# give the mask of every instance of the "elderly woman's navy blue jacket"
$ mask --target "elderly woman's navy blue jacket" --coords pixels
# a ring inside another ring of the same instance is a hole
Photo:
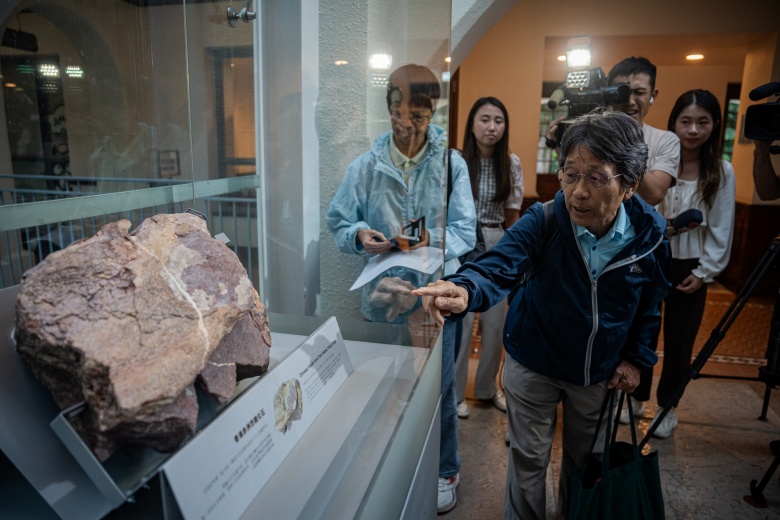
[[[540,374],[578,385],[593,385],[609,379],[620,361],[625,360],[640,369],[652,367],[658,359],[649,346],[661,322],[659,305],[669,290],[670,245],[665,235],[666,220],[635,195],[623,204],[636,233],[636,238],[613,258],[597,278],[591,276],[564,203],[563,192],[559,191],[554,200],[554,228],[545,241],[543,207],[537,202],[505,234],[497,245],[474,262],[463,265],[456,274],[443,278],[466,288],[469,294],[469,311],[482,312],[499,302],[517,287],[523,273],[529,272],[530,278],[512,295],[504,330],[504,342],[507,353],[524,366]]]

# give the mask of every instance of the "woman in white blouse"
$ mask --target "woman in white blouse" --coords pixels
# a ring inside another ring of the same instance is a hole
[[[519,219],[523,195],[523,182],[521,165],[518,157],[509,151],[509,120],[507,111],[503,103],[495,97],[482,97],[474,103],[468,116],[462,154],[468,166],[479,226],[482,232],[486,250],[491,249],[503,235],[505,230]],[[501,411],[506,411],[505,396],[496,384],[503,348],[502,334],[507,305],[503,302],[482,313],[479,319],[482,338],[482,350],[476,374],[474,392],[476,399],[491,401]],[[465,398],[465,390],[468,373],[468,363],[474,314],[470,312],[464,320],[464,333],[455,366],[457,407],[458,418],[467,418],[469,413]]]
[[[672,255],[671,276],[672,288],[664,302],[663,323],[664,350],[663,367],[657,391],[658,417],[662,408],[671,408],[653,434],[661,439],[669,437],[678,423],[673,408],[679,404],[680,395],[674,401],[674,394],[687,377],[694,345],[704,312],[707,287],[725,268],[729,260],[732,242],[735,207],[735,177],[732,165],[721,158],[721,107],[716,97],[707,90],[692,90],[680,95],[671,112],[667,128],[680,138],[681,158],[676,185],[668,190],[662,203],[658,208],[669,220],[688,209],[695,208],[701,211],[704,220],[697,228],[670,237]],[[634,406],[634,415],[642,415],[644,407],[642,401],[649,401],[652,371],[642,374],[641,383],[632,396],[640,406]],[[620,422],[629,422],[625,411]]]

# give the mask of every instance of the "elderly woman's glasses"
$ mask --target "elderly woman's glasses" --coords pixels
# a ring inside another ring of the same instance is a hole
[[[423,124],[429,120],[432,116],[432,114],[424,115],[416,113],[412,113],[407,117],[402,117],[400,111],[394,110],[390,112],[392,117],[398,119],[411,121],[415,125],[419,126]]]
[[[621,174],[610,176],[602,172],[594,171],[585,174],[581,174],[576,171],[577,170],[561,168],[557,172],[559,180],[565,185],[575,185],[578,181],[579,177],[584,177],[586,184],[596,189],[603,189],[613,178],[621,176]]]

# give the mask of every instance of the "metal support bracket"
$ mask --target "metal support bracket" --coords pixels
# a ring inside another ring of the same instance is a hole
[[[256,19],[257,15],[256,12],[250,11],[252,0],[249,0],[246,6],[239,11],[230,6],[227,9],[227,18],[229,25],[233,28],[237,27],[239,20],[248,23]]]

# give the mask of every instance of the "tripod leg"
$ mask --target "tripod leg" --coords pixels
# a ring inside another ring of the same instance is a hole
[[[758,485],[756,485],[756,480],[751,480],[750,487],[751,495],[744,495],[744,500],[755,507],[760,508],[767,508],[767,501],[763,494],[763,491],[769,480],[780,465],[780,454],[774,458],[774,459],[769,468]]]
[[[772,455],[776,456],[780,455],[780,440],[775,440],[770,442],[770,450],[772,454]]]
[[[771,391],[780,381],[780,288],[776,297],[771,324],[766,354],[767,360],[767,367],[759,367],[759,379],[765,383],[766,387],[761,415],[758,420],[767,421],[766,417]]]
[[[765,422],[768,422],[767,415],[770,397],[771,397],[771,391],[772,389],[767,382],[766,386],[763,402],[761,414],[758,419]]]
[[[773,264],[780,251],[780,234],[773,239],[761,260],[735,298],[705,344],[700,351],[691,365],[688,376],[682,381],[673,395],[672,401],[678,400],[682,395],[687,384],[693,379],[699,377],[701,369],[709,358],[747,302],[753,291],[765,273]],[[779,288],[774,310],[770,340],[767,353],[767,367],[759,368],[759,380],[766,382],[768,392],[780,382],[780,288]],[[652,427],[639,443],[638,447],[641,451],[648,441],[654,430]],[[769,395],[765,396],[764,408],[768,407]],[[766,418],[766,410],[764,410],[761,417]]]

